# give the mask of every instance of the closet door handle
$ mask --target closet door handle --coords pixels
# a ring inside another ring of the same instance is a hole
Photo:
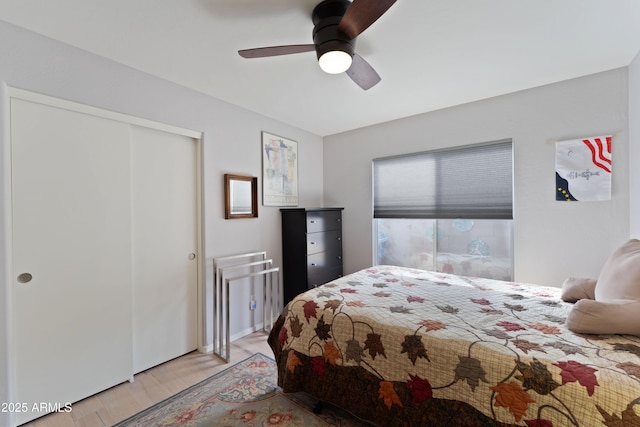
[[[20,283],[27,283],[31,281],[33,277],[30,273],[21,273],[21,274],[17,276],[17,281]]]
[[[196,258],[196,254],[195,253],[191,253],[188,255],[188,259],[190,260],[194,260]]]

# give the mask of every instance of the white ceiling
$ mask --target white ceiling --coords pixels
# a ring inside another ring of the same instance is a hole
[[[363,91],[345,75],[328,75],[319,70],[314,52],[260,59],[243,59],[236,52],[240,49],[275,45],[311,43],[311,12],[317,0],[0,0],[0,19],[202,92],[322,136],[628,65],[640,50],[640,0],[399,0],[386,14],[359,37],[356,49],[381,75],[383,81],[368,91]]]

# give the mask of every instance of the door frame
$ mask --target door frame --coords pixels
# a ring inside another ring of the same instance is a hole
[[[205,332],[205,293],[206,265],[204,257],[204,221],[203,150],[204,132],[183,128],[83,104],[8,86],[3,81],[1,86],[0,91],[0,102],[2,102],[0,123],[5,124],[0,140],[0,146],[4,160],[4,175],[2,180],[5,184],[3,189],[5,194],[3,202],[5,209],[5,218],[3,226],[6,233],[4,248],[5,252],[5,273],[3,279],[5,283],[6,309],[7,371],[7,402],[14,402],[16,382],[13,372],[15,366],[14,353],[15,343],[13,329],[12,294],[11,290],[14,276],[13,267],[12,203],[11,168],[11,119],[10,106],[12,98],[20,99],[129,124],[153,129],[188,137],[194,140],[196,147],[196,155],[194,167],[196,176],[196,203],[197,267],[197,314],[196,318],[197,350],[203,353],[207,352]],[[12,414],[8,414],[10,425],[14,425],[15,420]],[[0,367],[0,375],[4,371]],[[0,396],[4,393],[0,389]]]

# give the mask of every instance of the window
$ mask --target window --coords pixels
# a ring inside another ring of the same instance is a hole
[[[513,280],[512,195],[512,140],[506,140],[485,144],[378,159],[373,161],[375,248],[376,264],[392,264],[470,276]]]

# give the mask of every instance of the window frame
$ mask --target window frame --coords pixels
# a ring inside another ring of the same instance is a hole
[[[424,219],[433,220],[433,266],[438,272],[438,255],[442,253],[439,249],[438,234],[438,226],[440,221],[445,220],[457,219],[484,220],[484,219],[505,221],[505,225],[508,230],[508,235],[503,237],[509,240],[507,249],[511,280],[515,277],[514,267],[515,261],[513,203],[514,184],[513,180],[514,164],[514,148],[512,138],[478,144],[474,144],[406,154],[388,157],[372,159],[372,201],[373,237],[372,241],[373,251],[373,265],[377,265],[380,258],[380,238],[377,219]],[[422,216],[418,215],[397,216],[393,215],[385,216],[386,215],[376,216],[376,162],[384,161],[388,159],[400,159],[415,156],[427,156],[434,153],[455,152],[462,150],[483,148],[490,145],[508,146],[510,197],[510,208],[507,215],[503,214],[494,216],[490,215],[476,217],[462,216],[447,216],[443,217],[431,215]]]

